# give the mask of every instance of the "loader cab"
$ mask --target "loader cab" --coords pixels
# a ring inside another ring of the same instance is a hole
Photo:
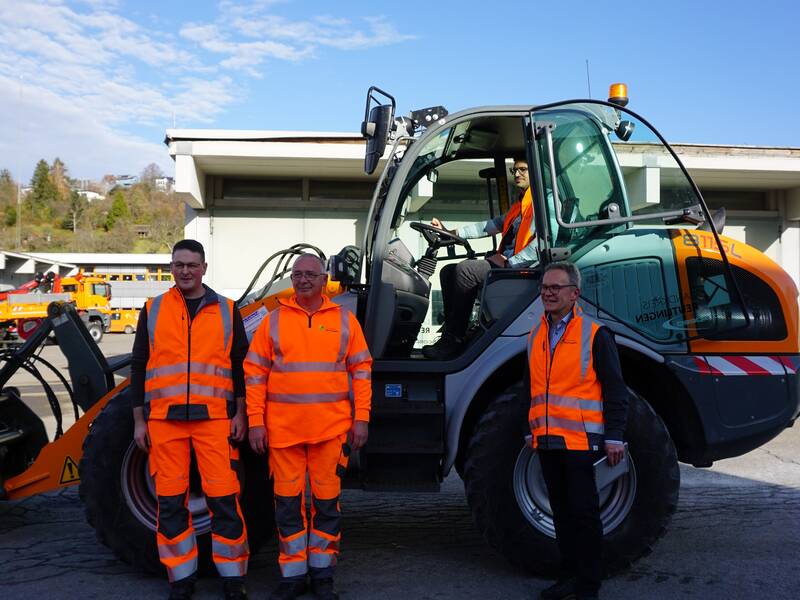
[[[693,238],[675,226],[694,228],[711,220],[702,198],[667,143],[642,118],[610,103],[583,101],[541,106],[478,109],[452,115],[417,138],[397,139],[373,201],[364,247],[364,277],[370,288],[363,321],[373,357],[391,359],[420,359],[419,347],[434,340],[443,318],[439,274],[445,265],[471,258],[480,259],[497,250],[500,236],[463,240],[444,239],[425,226],[436,216],[450,229],[503,216],[518,195],[508,170],[515,156],[527,156],[534,206],[535,258],[523,268],[493,270],[486,279],[473,312],[470,331],[462,355],[453,360],[453,369],[471,361],[537,299],[542,265],[565,258],[579,265],[584,276],[582,300],[594,315],[627,324],[645,339],[666,345],[684,343],[690,338],[746,325],[748,319],[725,258],[712,264],[692,254],[692,247],[705,243],[721,255],[725,252],[711,228]]]

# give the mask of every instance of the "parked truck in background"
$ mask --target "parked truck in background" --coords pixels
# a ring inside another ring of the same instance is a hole
[[[146,270],[124,272],[98,271],[85,273],[85,275],[101,279],[109,284],[112,296],[109,305],[110,319],[107,332],[131,334],[135,332],[138,321],[139,312],[147,300],[166,292],[173,284],[173,278],[171,272],[159,269],[154,271]]]
[[[55,301],[72,303],[83,320],[94,340],[99,343],[110,322],[111,287],[101,278],[79,274],[72,276],[62,277],[48,272],[47,276],[38,277],[21,287],[25,291],[13,290],[3,293],[4,298],[0,296],[0,327],[13,327],[17,336],[24,340],[38,327],[47,316],[47,308],[50,303]]]
[[[710,213],[701,194],[672,148],[645,119],[626,108],[627,94],[617,85],[607,101],[578,100],[539,105],[482,107],[451,114],[439,106],[396,118],[394,98],[376,88],[369,89],[362,131],[367,140],[365,170],[371,174],[384,159],[360,246],[348,246],[329,260],[330,294],[361,321],[373,358],[373,396],[369,443],[352,456],[344,485],[372,491],[436,491],[453,468],[461,475],[476,524],[489,543],[515,564],[533,573],[553,573],[559,565],[552,518],[537,456],[529,445],[525,373],[527,334],[544,314],[538,291],[544,266],[565,258],[577,264],[583,276],[580,303],[586,313],[613,331],[631,396],[626,435],[630,453],[629,469],[599,491],[608,571],[622,569],[649,551],[668,526],[677,505],[680,481],[679,461],[701,467],[757,448],[794,423],[800,411],[800,341],[797,286],[779,266],[753,247],[723,236],[724,215]],[[12,499],[64,485],[55,466],[80,459],[80,494],[98,537],[126,561],[159,572],[155,540],[156,500],[146,454],[135,448],[127,381],[114,388],[111,366],[93,351],[77,351],[66,343],[71,373],[99,383],[83,390],[86,415],[59,440],[36,452],[27,446],[30,466],[20,470],[13,445],[7,451],[2,490]],[[527,156],[533,195],[537,261],[518,269],[493,269],[483,285],[469,339],[460,355],[443,361],[425,359],[415,346],[423,323],[430,322],[432,278],[443,265],[489,252],[427,223],[455,208],[480,220],[501,214],[509,207],[508,169],[514,157]],[[254,550],[272,531],[272,505],[264,460],[243,449],[243,507]],[[310,248],[294,247],[275,257],[279,264],[264,286],[256,276],[238,303],[250,331],[280,294],[287,294],[290,257]],[[210,518],[197,479],[192,478],[189,505],[204,548],[209,545]],[[67,340],[69,320],[56,317],[50,325]],[[0,388],[14,369],[4,367],[0,374]]]

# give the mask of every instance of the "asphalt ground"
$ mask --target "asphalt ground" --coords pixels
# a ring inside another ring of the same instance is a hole
[[[743,457],[717,462],[710,470],[682,466],[681,500],[669,531],[651,555],[639,561],[632,569],[604,583],[602,598],[670,600],[677,598],[743,599],[748,598],[793,599],[800,597],[800,428],[789,429],[767,445]],[[343,492],[343,541],[336,583],[343,599],[533,599],[549,582],[517,571],[485,543],[474,527],[461,482],[454,473],[445,481],[439,494],[368,493],[356,491]],[[86,522],[76,488],[12,502],[0,503],[0,598],[127,598],[166,597],[166,580],[145,574],[116,559],[110,551],[96,541],[93,531]],[[277,581],[275,543],[271,543],[251,558],[248,586],[252,598],[264,598]],[[20,377],[11,383],[22,387],[23,395],[41,415],[50,410],[32,380]],[[133,336],[106,335],[100,347],[107,356],[128,351]],[[201,579],[195,598],[221,597],[219,580]],[[62,367],[57,348],[47,347],[42,355]]]

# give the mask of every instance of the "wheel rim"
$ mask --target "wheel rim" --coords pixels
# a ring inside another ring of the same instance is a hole
[[[124,457],[121,470],[121,487],[125,501],[135,518],[152,531],[156,531],[157,525],[157,498],[155,490],[155,483],[150,474],[148,455],[140,450],[132,443],[128,448]],[[191,487],[189,495],[189,510],[192,524],[197,535],[201,535],[209,532],[211,528],[210,516],[204,495],[201,490],[196,490]]]
[[[90,334],[92,338],[95,342],[97,342],[101,339],[102,335],[102,329],[99,327],[94,327],[90,328]]]
[[[525,444],[516,461],[513,476],[513,488],[519,508],[529,523],[536,529],[551,538],[555,538],[555,531],[549,499],[538,455],[529,445]],[[637,476],[633,458],[629,453],[630,471],[599,492],[600,510],[604,536],[608,534],[618,527],[626,518],[634,502],[637,486]]]

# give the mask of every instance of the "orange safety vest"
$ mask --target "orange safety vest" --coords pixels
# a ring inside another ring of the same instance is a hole
[[[520,201],[514,203],[510,208],[505,217],[501,239],[504,239],[507,234],[511,229],[516,218],[522,215],[520,225],[516,235],[515,241],[514,254],[517,254],[525,248],[534,237],[533,224],[533,215],[532,194],[529,186]]]
[[[331,439],[351,430],[353,418],[368,422],[371,403],[371,357],[359,323],[351,312],[323,296],[323,305],[313,314],[306,313],[293,296],[289,300],[279,299],[280,305],[265,318],[254,335],[244,365],[246,378],[248,419],[251,427],[266,425],[269,446],[278,448],[307,443],[315,443]]]
[[[545,314],[542,318],[542,322],[530,332],[528,350],[531,382],[529,420],[534,448],[580,450],[589,450],[591,446],[600,446],[604,430],[602,388],[594,369],[592,351],[594,339],[600,325],[586,315],[576,306],[561,338],[551,355],[549,339],[549,322]]]
[[[184,420],[225,419],[231,416],[234,405],[234,395],[230,355],[233,338],[232,316],[234,308],[233,301],[217,294],[209,287],[194,317],[190,320],[185,300],[181,292],[175,286],[165,293],[148,301],[146,305],[148,321],[149,355],[146,370],[144,407],[146,418]]]

